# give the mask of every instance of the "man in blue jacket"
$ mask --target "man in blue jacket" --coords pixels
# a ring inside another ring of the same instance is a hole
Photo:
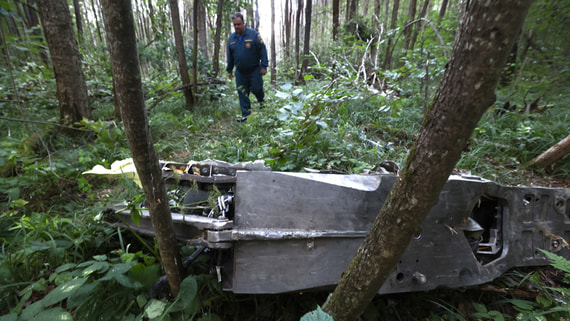
[[[250,91],[254,94],[259,102],[262,104],[264,100],[263,81],[262,76],[266,74],[267,70],[268,62],[266,46],[258,32],[252,29],[245,27],[243,15],[239,12],[231,16],[235,31],[229,38],[229,42],[227,58],[227,69],[228,77],[232,80],[234,65],[235,69],[236,83],[242,115],[237,122],[244,122],[251,113],[251,103],[249,97]]]

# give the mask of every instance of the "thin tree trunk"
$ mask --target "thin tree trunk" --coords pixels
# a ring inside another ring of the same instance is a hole
[[[383,66],[384,69],[387,70],[391,68],[392,52],[391,46],[392,46],[393,35],[390,35],[388,41],[388,45],[387,43],[385,58]],[[390,29],[394,30],[396,28],[397,20],[399,5],[399,0],[394,0],[394,2],[392,12],[391,22]]]
[[[223,8],[224,0],[218,0],[217,6],[216,27],[214,45],[213,69],[214,76],[216,78],[219,73],[220,46],[221,40],[222,29],[223,13]]]
[[[291,19],[292,13],[291,14],[292,9],[291,0],[285,0],[284,20],[285,19],[284,25],[285,31],[284,29],[285,38],[284,36],[284,41],[285,57],[289,58],[290,57],[290,53],[291,27],[292,23]]]
[[[208,61],[209,57],[207,37],[206,18],[206,13],[204,4],[204,0],[194,0],[198,2],[198,16],[197,14],[198,22],[198,37],[200,50],[204,58]]]
[[[190,87],[190,80],[183,39],[180,27],[180,19],[178,5],[178,0],[169,0],[173,30],[177,52],[178,60],[178,65],[181,77],[182,84],[187,87],[183,90],[185,99],[186,108],[191,109],[194,103],[194,97],[192,91]]]
[[[87,88],[81,64],[81,58],[73,29],[70,11],[66,0],[38,0],[37,3],[46,40],[47,41],[54,70],[57,88],[57,95],[59,102],[61,121],[66,124],[71,124],[81,121],[83,118],[92,119],[92,114],[88,103]]]
[[[143,93],[132,9],[130,1],[102,0],[102,6],[104,19],[109,42],[111,57],[111,62],[116,89],[116,101],[120,108],[126,135],[135,166],[139,175],[149,209],[152,223],[164,269],[166,274],[172,295],[177,296],[183,276],[182,263],[179,253],[165,186],[158,160],[149,129]]]
[[[405,40],[404,41],[404,50],[408,50],[411,39],[412,31],[414,28],[413,24],[408,26],[408,27],[404,29]],[[409,6],[408,9],[408,14],[409,20],[410,22],[414,21],[415,18],[417,1],[415,0],[410,0]]]
[[[409,48],[409,50],[413,50],[420,30],[421,29],[419,26],[415,26],[413,34]],[[426,15],[430,0],[425,0],[424,5],[419,15],[418,14],[418,18],[424,18]]]
[[[424,219],[437,200],[440,192],[461,155],[483,113],[494,103],[496,86],[512,44],[523,23],[532,0],[484,1],[465,2],[467,6],[458,30],[453,52],[440,87],[426,116],[416,142],[412,147],[398,179],[392,189],[365,240],[331,296],[322,308],[334,317],[335,321],[353,320],[357,319],[391,273],[396,269],[398,261],[415,233],[419,230]],[[496,20],[497,14],[501,14],[501,19]]]
[[[193,8],[193,54],[192,73],[193,71],[192,80],[192,85],[193,83],[192,89],[195,96],[197,92],[197,74],[198,70],[197,66],[198,50],[198,19],[197,15],[198,15],[199,4],[198,0],[195,0]]]
[[[276,56],[275,23],[275,0],[271,0],[271,60],[270,64],[271,76],[271,84],[275,85],[276,83],[276,74],[277,76],[276,67]]]
[[[84,39],[84,34],[82,20],[81,10],[79,0],[73,0],[75,18],[77,31],[77,35],[79,43],[83,45]]]
[[[98,35],[99,43],[103,44],[103,39],[102,37],[101,30],[99,22],[98,14],[95,3],[96,0],[91,0],[91,2],[93,14],[95,21],[97,33]]]
[[[332,12],[333,18],[332,16],[333,26],[333,41],[337,40],[338,34],[338,29],[340,25],[339,20],[339,0],[333,0],[333,7]]]
[[[303,58],[301,70],[301,81],[307,72],[310,52],[310,41],[312,8],[312,0],[306,0],[305,15],[305,31],[303,49]]]
[[[300,36],[301,22],[300,24],[301,18],[301,14],[303,7],[303,0],[298,0],[297,3],[297,8],[295,26],[296,24],[295,31],[295,84],[298,84],[300,80],[299,81],[300,69],[300,44],[301,40]]]
[[[441,4],[441,5],[439,13],[439,20],[441,21],[445,15],[448,4],[448,0],[443,0]]]

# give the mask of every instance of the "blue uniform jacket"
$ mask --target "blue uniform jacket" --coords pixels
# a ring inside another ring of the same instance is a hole
[[[229,42],[227,58],[227,72],[232,74],[234,65],[238,71],[245,74],[253,71],[260,66],[264,69],[267,69],[268,63],[267,52],[266,47],[258,32],[253,29],[246,28],[241,40],[239,36],[234,31],[229,38]]]

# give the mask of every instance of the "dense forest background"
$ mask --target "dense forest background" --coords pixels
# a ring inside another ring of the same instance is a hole
[[[279,1],[181,0],[131,1],[148,123],[159,159],[177,161],[216,159],[232,162],[262,160],[275,171],[303,171],[309,167],[357,174],[386,160],[403,164],[446,68],[465,0],[283,0]],[[177,299],[150,295],[152,284],[163,274],[155,243],[104,222],[102,211],[118,201],[138,205],[144,196],[132,180],[81,175],[96,165],[108,167],[115,161],[131,157],[120,112],[116,109],[113,76],[101,4],[98,0],[0,0],[0,41],[2,48],[0,67],[0,221],[0,320],[143,320],[295,320],[324,302],[328,293],[299,293],[279,295],[247,296],[222,292],[214,277],[208,274],[208,259],[204,255],[190,266]],[[506,185],[570,186],[570,162],[567,153],[544,166],[526,166],[530,161],[569,135],[570,121],[570,2],[534,1],[499,83],[496,101],[478,125],[456,168]],[[369,305],[362,320],[487,320],[491,319],[548,320],[568,316],[568,299],[560,270],[512,271],[490,287],[380,296]],[[246,25],[261,32],[270,56],[270,72],[264,77],[268,103],[263,111],[254,104],[254,112],[245,125],[235,122],[239,109],[235,85],[225,77],[226,40],[232,31],[230,15],[240,10],[246,17]],[[182,245],[181,256],[188,256],[194,249]]]

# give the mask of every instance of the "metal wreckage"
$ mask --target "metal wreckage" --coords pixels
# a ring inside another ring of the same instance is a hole
[[[276,172],[266,168],[262,162],[233,164],[217,161],[182,163],[160,162],[169,193],[173,221],[178,239],[200,249],[210,249],[212,273],[216,274],[224,289],[235,293],[266,294],[329,288],[334,287],[352,260],[397,178],[395,174],[384,171],[368,171],[364,174],[350,175],[315,172]],[[548,265],[549,261],[541,250],[552,252],[569,259],[570,217],[570,189],[534,187],[507,187],[472,175],[451,175],[441,193],[437,204],[432,208],[408,246],[397,267],[379,290],[379,294],[430,290],[442,286],[454,288],[482,284],[491,281],[513,267]],[[135,231],[152,234],[149,212],[143,209],[139,226],[132,223],[129,210],[122,206],[112,209]]]

